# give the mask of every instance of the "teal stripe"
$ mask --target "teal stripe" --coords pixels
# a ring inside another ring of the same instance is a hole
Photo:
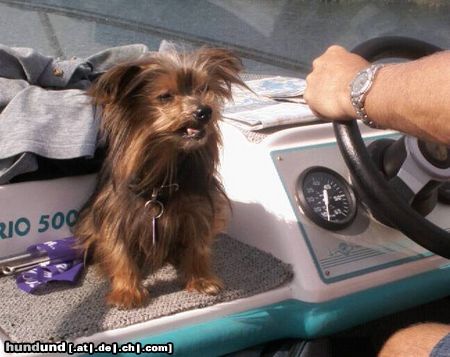
[[[179,328],[160,334],[132,341],[144,344],[149,344],[173,342],[176,356],[218,356],[272,340],[295,337],[307,339],[330,335],[389,314],[444,297],[450,294],[450,265],[440,269],[396,282],[388,284],[327,302],[314,304],[295,300],[286,300],[274,304],[208,321]],[[131,354],[119,354],[119,356],[134,356]]]

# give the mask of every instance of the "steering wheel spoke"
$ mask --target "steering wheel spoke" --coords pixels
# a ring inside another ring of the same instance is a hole
[[[415,195],[417,192],[412,191],[410,187],[401,177],[397,176],[395,176],[395,177],[389,180],[389,184],[396,193],[401,196],[403,200],[409,204],[411,204],[414,199]]]
[[[438,167],[427,158],[422,151],[421,146],[424,147],[418,139],[414,137],[407,136],[405,140],[405,144],[407,156],[405,160],[397,173],[397,177],[403,181],[414,194],[416,194],[426,185],[431,181],[446,181],[450,179],[450,167]],[[431,156],[434,153],[427,153],[427,156]],[[442,160],[443,166],[446,160]]]

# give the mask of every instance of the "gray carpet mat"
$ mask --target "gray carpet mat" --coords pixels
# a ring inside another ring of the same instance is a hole
[[[51,284],[37,295],[26,294],[17,288],[13,278],[0,278],[0,329],[11,341],[22,342],[70,340],[77,337],[90,335],[97,332],[119,328],[187,310],[206,307],[219,303],[249,296],[273,289],[287,283],[293,276],[290,266],[263,252],[224,235],[217,237],[214,248],[214,270],[224,280],[225,288],[217,297],[183,290],[175,269],[168,264],[146,279],[145,284],[150,289],[151,299],[148,305],[142,308],[126,311],[106,306],[104,297],[109,285],[89,268],[77,286],[71,286],[56,282]]]

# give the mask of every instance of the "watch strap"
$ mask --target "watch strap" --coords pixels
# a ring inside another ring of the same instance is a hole
[[[377,129],[381,128],[377,123],[368,117],[365,107],[365,101],[368,94],[371,88],[377,73],[383,66],[382,64],[373,64],[369,68],[362,71],[357,74],[355,78],[356,78],[363,72],[368,72],[369,74],[368,83],[367,87],[363,93],[357,96],[351,95],[351,101],[356,113],[358,119],[359,119],[366,125],[372,128]]]

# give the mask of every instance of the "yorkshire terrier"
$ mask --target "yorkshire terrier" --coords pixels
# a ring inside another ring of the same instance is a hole
[[[211,268],[211,248],[214,237],[224,229],[229,211],[229,202],[217,174],[221,137],[218,126],[224,101],[231,98],[231,88],[233,84],[246,87],[239,76],[243,64],[236,55],[225,49],[204,48],[191,52],[179,52],[173,48],[130,63],[120,64],[106,72],[92,85],[89,94],[102,109],[101,132],[106,138],[106,158],[99,172],[97,187],[80,214],[74,232],[82,249],[89,252],[93,260],[110,281],[111,287],[106,299],[108,304],[127,309],[145,305],[150,293],[142,283],[143,277],[168,262],[177,267],[186,290],[215,295],[224,287]]]

